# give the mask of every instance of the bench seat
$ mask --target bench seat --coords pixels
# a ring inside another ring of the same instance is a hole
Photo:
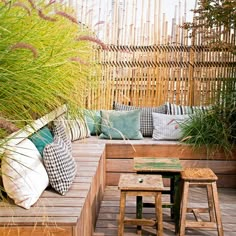
[[[76,141],[72,143],[72,152],[78,165],[78,173],[70,190],[64,197],[49,189],[45,190],[37,203],[30,210],[26,210],[11,203],[0,202],[0,236],[8,235],[9,236],[22,235],[26,236],[31,235],[38,236],[44,235],[75,236],[92,236],[94,228],[105,186],[117,186],[119,178],[121,173],[133,173],[133,157],[166,157],[170,158],[175,157],[179,157],[183,166],[200,167],[208,167],[212,168],[219,178],[218,185],[221,187],[236,187],[236,154],[235,149],[232,158],[226,160],[224,154],[220,152],[214,154],[214,159],[209,159],[206,154],[206,150],[202,149],[197,152],[193,151],[190,145],[185,145],[178,142],[164,141],[155,141],[150,138],[145,138],[142,140],[107,140],[92,136],[92,137]]]
[[[45,191],[35,205],[28,210],[26,210],[16,205],[12,202],[0,202],[0,236],[32,235],[37,236],[46,235],[69,236],[92,236],[101,201],[105,186],[105,144],[91,144],[83,145],[78,142],[74,142],[72,147],[74,156],[77,164],[78,170],[76,177],[70,189],[65,196],[61,196],[53,190],[49,188]]]
[[[218,177],[217,185],[220,187],[236,188],[236,147],[232,152],[232,156],[226,157],[223,151],[214,152],[214,155],[208,156],[206,149],[202,148],[194,151],[191,145],[184,144],[178,141],[157,141],[147,137],[141,140],[110,140],[100,139],[96,136],[92,136],[79,142],[86,144],[106,144],[106,172],[107,186],[117,186],[119,179],[121,173],[133,173],[133,157],[166,157],[170,158],[174,157],[179,158],[183,167],[208,167],[212,169]]]

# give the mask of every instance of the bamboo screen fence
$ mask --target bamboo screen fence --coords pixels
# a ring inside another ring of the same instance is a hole
[[[86,103],[88,108],[99,109],[110,109],[114,101],[125,104],[129,104],[137,106],[155,106],[160,105],[168,101],[172,103],[187,105],[206,105],[214,102],[218,91],[223,88],[222,81],[227,80],[235,80],[236,74],[235,70],[236,62],[236,56],[226,50],[218,50],[210,48],[206,46],[207,36],[221,37],[225,42],[235,45],[235,30],[226,31],[221,27],[209,30],[203,28],[191,31],[182,27],[187,20],[186,18],[187,12],[186,7],[187,1],[180,1],[176,7],[171,22],[168,21],[166,14],[162,12],[162,0],[112,0],[108,1],[96,0],[83,0],[80,5],[77,1],[70,0],[69,4],[76,7],[78,19],[85,25],[91,27],[98,37],[108,45],[108,50],[104,51],[100,49],[98,53],[99,62],[102,67],[102,75],[99,86],[92,91],[89,91]]]

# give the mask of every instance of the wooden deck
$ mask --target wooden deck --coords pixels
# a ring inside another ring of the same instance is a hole
[[[106,186],[105,192],[103,200],[101,206],[97,222],[94,236],[117,236],[117,222],[119,210],[119,202],[120,194],[118,188],[115,186]],[[224,230],[224,236],[236,236],[236,189],[228,188],[218,188],[219,198],[222,217]],[[191,206],[199,206],[198,203],[202,207],[206,206],[206,198],[205,191],[200,188],[196,188],[193,190],[191,190],[189,202]],[[175,235],[174,230],[174,222],[170,218],[170,209],[163,209],[164,236],[170,236]],[[209,231],[207,230],[200,230],[198,229],[194,230],[186,229],[186,235],[197,236],[210,236],[217,235],[217,232],[214,230]],[[135,216],[135,197],[128,197],[126,207],[126,216],[131,217]],[[132,236],[136,235],[135,230],[135,226],[125,226],[125,236]],[[154,218],[154,208],[144,208],[144,217],[149,218],[149,217]],[[146,236],[154,235],[155,230],[146,227],[142,234]],[[168,195],[163,196],[163,201],[168,201]],[[146,199],[146,201],[152,201],[152,199]],[[202,217],[206,219],[206,215]]]

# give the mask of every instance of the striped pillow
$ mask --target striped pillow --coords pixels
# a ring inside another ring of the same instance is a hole
[[[90,136],[90,132],[87,124],[84,118],[77,118],[73,119],[68,116],[68,118],[64,117],[66,116],[63,116],[59,117],[57,121],[58,121],[64,125],[66,132],[69,137],[70,140],[73,141],[85,138]]]
[[[168,115],[180,115],[193,114],[200,111],[205,112],[211,108],[210,106],[186,106],[178,105],[171,103],[167,102],[166,104],[167,112]]]
[[[138,109],[141,109],[140,125],[140,129],[143,136],[148,137],[152,137],[153,129],[153,123],[152,116],[152,112],[162,113],[164,114],[166,113],[166,109],[165,105],[164,105],[157,107],[141,107],[131,106],[115,103],[114,105],[114,109],[120,111],[126,111]]]

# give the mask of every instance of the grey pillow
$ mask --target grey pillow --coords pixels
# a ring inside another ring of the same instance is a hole
[[[171,115],[155,113],[152,113],[153,119],[153,126],[154,124],[153,132],[153,139],[158,140],[178,140],[182,137],[181,124],[185,123],[183,122],[188,122],[189,118],[189,115]]]
[[[72,184],[74,179],[76,175],[77,168],[76,163],[64,141],[59,137],[56,135],[54,139],[53,143],[47,145],[44,149],[43,154],[44,158],[43,159],[46,170],[48,174],[49,180],[49,182],[54,189],[62,195],[64,195],[69,189]]]
[[[166,106],[164,105],[156,107],[142,107],[130,106],[117,103],[114,104],[114,109],[120,111],[126,111],[138,109],[141,109],[140,125],[140,129],[143,136],[148,137],[152,137],[153,129],[153,123],[152,116],[152,112],[162,113],[165,114],[166,112]]]

